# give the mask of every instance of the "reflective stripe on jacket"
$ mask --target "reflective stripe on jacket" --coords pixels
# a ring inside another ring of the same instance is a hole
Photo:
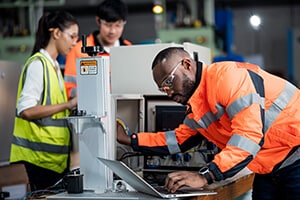
[[[156,134],[142,133],[138,133],[138,146],[133,146],[135,150],[141,150],[147,152],[153,150],[165,154],[170,153],[172,154],[188,150],[191,146],[186,144],[193,142],[198,144],[202,141],[195,142],[193,138],[199,137],[199,133],[218,146],[221,150],[210,164],[210,169],[219,181],[232,176],[246,166],[255,173],[265,174],[271,172],[275,165],[284,160],[292,148],[300,145],[300,114],[299,110],[300,102],[300,92],[295,86],[285,80],[270,74],[262,70],[256,65],[246,63],[226,62],[220,62],[204,67],[200,84],[189,100],[189,104],[191,112],[186,117],[183,124],[173,131],[165,132],[160,132]],[[249,74],[248,70],[252,71],[263,79],[265,97],[262,97],[258,94]],[[264,125],[262,120],[261,110],[264,110]],[[159,141],[156,137],[162,138]]]
[[[77,93],[76,72],[76,59],[79,58],[88,57],[88,54],[84,53],[81,52],[82,42],[83,41],[79,41],[72,49],[68,54],[66,58],[65,68],[64,75],[65,86],[67,91],[67,95],[69,99],[71,99],[75,97]],[[96,41],[95,37],[95,33],[87,36],[86,41],[86,46],[90,46],[101,45]],[[120,39],[120,45],[131,45],[130,41]],[[98,54],[99,55],[109,55],[107,52]]]
[[[70,111],[66,110],[55,114],[50,117],[43,118],[36,120],[27,120],[23,119],[19,116],[15,116],[15,121],[13,137],[11,149],[10,162],[26,161],[41,167],[61,173],[67,168],[70,142],[70,135],[67,122],[66,120],[61,118],[68,116],[69,112]],[[56,73],[50,61],[41,53],[36,53],[28,60],[24,67],[20,78],[18,91],[17,106],[26,77],[26,73],[29,63],[35,60],[39,60],[43,63],[44,79],[44,90],[41,102],[41,105],[61,104],[67,101],[66,93],[65,89],[62,93]]]

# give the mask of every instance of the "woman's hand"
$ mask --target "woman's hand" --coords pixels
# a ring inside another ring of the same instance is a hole
[[[69,110],[73,110],[73,109],[77,108],[77,103],[78,101],[77,97],[74,97],[74,98],[68,101],[68,108]]]

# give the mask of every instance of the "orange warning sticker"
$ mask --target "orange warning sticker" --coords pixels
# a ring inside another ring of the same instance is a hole
[[[97,62],[96,60],[83,60],[81,61],[80,62],[80,74],[83,75],[93,75],[97,74],[98,71]]]

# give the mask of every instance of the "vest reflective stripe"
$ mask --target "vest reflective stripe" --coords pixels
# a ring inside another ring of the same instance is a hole
[[[69,75],[65,75],[64,77],[64,81],[67,82],[76,83],[76,77]]]
[[[296,151],[286,159],[284,161],[279,168],[280,169],[281,169],[292,164],[296,161],[299,160],[300,156],[300,147],[298,147]]]
[[[238,113],[242,110],[246,108],[255,103],[259,103],[260,105],[260,106],[264,107],[264,98],[262,98],[256,93],[252,93],[254,94],[249,94],[238,99],[230,104],[227,109],[226,109],[230,119],[231,119]]]
[[[231,138],[230,139],[227,144],[237,147],[247,152],[249,152],[254,158],[260,149],[260,146],[256,143],[249,139],[237,134],[233,134]]]
[[[249,74],[256,91],[260,96],[260,97],[264,98],[265,96],[264,79],[256,73],[248,69],[247,70]],[[265,133],[265,105],[264,107],[265,102],[264,100],[263,105],[260,106],[260,110],[262,125],[262,132]],[[262,146],[264,142],[264,136],[260,142],[261,147]]]
[[[220,119],[222,115],[223,116],[225,112],[225,110],[224,106],[221,105],[217,103],[216,106],[217,110],[217,114],[216,115],[217,119]]]
[[[66,75],[65,73],[64,80],[66,85],[66,83],[77,84],[77,80],[76,76],[72,75]],[[76,97],[77,92],[77,88],[75,87],[71,88],[71,90],[70,94],[69,94],[71,99],[75,97]]]
[[[178,145],[176,137],[175,131],[166,131],[165,134],[168,150],[169,150],[170,154],[173,154],[181,152],[181,151]]]
[[[200,128],[203,128],[193,119],[191,119],[186,116],[183,122],[183,124],[187,125],[188,127],[194,130],[196,130]]]
[[[284,89],[278,97],[274,102],[269,108],[266,112],[265,127],[265,132],[266,132],[275,120],[280,113],[287,105],[290,101],[292,97],[293,97],[296,90],[296,87],[291,84],[292,83],[286,82],[286,85]]]
[[[198,122],[199,125],[203,128],[207,129],[210,125],[216,121],[217,121],[217,117],[211,112],[207,112]]]
[[[37,120],[33,120],[31,121],[40,126],[46,127],[47,126],[64,127],[68,127],[68,124],[67,120],[63,119],[53,119],[50,117],[46,117],[48,118],[45,118]]]
[[[26,139],[14,136],[13,137],[12,143],[16,145],[28,148],[35,151],[39,151],[52,153],[61,154],[68,154],[69,150],[69,146],[64,146],[51,144],[34,142],[31,141]]]
[[[51,87],[50,83],[49,79],[50,81],[49,71],[47,66],[46,69],[45,67],[47,79],[48,81],[44,81],[46,85],[45,84],[45,88],[47,88],[46,100],[45,98],[46,102],[42,104],[45,105],[51,105],[52,103],[51,104],[51,99],[50,94],[51,96],[50,87]]]
[[[72,88],[70,96],[71,99],[75,97],[76,97],[77,92],[77,88]]]

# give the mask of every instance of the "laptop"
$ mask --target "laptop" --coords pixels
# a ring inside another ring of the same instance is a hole
[[[186,187],[182,189],[180,189],[174,193],[170,193],[164,188],[158,185],[159,189],[149,184],[136,173],[125,164],[123,162],[115,160],[110,160],[98,157],[99,160],[109,168],[117,175],[121,178],[132,187],[139,192],[144,193],[155,196],[155,197],[164,198],[180,198],[196,196],[200,196],[211,195],[216,194],[216,192],[211,191],[203,189],[204,188],[198,189],[197,189]],[[163,188],[165,191],[161,191]]]

